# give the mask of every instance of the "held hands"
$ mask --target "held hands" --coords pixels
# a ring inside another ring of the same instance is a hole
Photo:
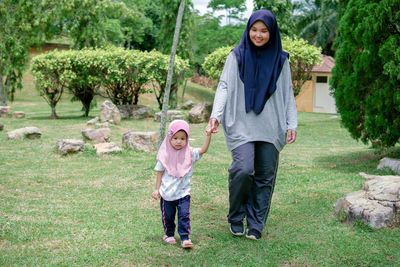
[[[218,133],[218,128],[219,124],[217,120],[218,119],[212,118],[209,121],[209,122],[206,128],[206,132],[207,136],[211,134],[212,133]]]
[[[295,142],[297,133],[296,132],[295,130],[290,130],[290,128],[287,132],[287,141],[286,139],[287,144],[291,144]]]
[[[152,193],[152,197],[156,200],[160,199],[161,196],[158,189],[154,190],[154,192]]]

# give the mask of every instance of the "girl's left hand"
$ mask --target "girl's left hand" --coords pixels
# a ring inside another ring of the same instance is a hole
[[[159,192],[159,190],[155,190],[152,194],[152,197],[156,200],[158,200],[161,196]]]
[[[296,139],[296,136],[297,134],[295,130],[290,130],[290,128],[287,132],[287,138],[286,143],[289,144],[294,143]]]

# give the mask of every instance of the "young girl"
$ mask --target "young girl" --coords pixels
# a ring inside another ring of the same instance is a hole
[[[160,203],[163,225],[165,234],[162,239],[169,244],[177,244],[174,237],[175,227],[175,215],[178,210],[178,231],[181,241],[182,248],[190,248],[194,245],[189,238],[190,230],[190,214],[189,210],[190,204],[190,181],[193,174],[193,164],[201,158],[202,154],[207,153],[211,138],[211,134],[207,134],[206,140],[201,148],[191,148],[189,145],[189,127],[188,123],[182,120],[175,120],[170,123],[167,135],[160,147],[157,156],[157,163],[155,167],[157,174],[156,187],[151,196],[155,199],[161,198]]]

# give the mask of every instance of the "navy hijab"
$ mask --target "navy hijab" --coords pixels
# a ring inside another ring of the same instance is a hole
[[[237,59],[240,77],[244,84],[245,98],[245,107],[246,113],[252,110],[257,114],[261,113],[266,103],[276,89],[276,83],[285,61],[290,55],[282,49],[280,34],[276,19],[270,11],[264,10],[258,10],[251,15],[249,19],[245,30],[239,45],[233,49]],[[252,25],[258,21],[262,21],[268,28],[270,35],[269,41],[264,46],[260,47],[255,46],[250,39],[249,32]]]

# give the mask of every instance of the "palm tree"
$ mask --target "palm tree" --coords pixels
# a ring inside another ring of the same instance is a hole
[[[322,48],[322,53],[333,56],[334,52],[332,49],[332,45],[336,37],[338,12],[338,0],[306,0],[299,2],[295,2],[297,32],[298,36],[308,41],[312,44]]]

